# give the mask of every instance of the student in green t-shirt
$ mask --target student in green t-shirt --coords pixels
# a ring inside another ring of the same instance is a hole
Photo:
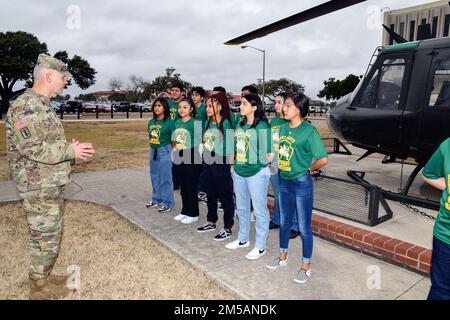
[[[204,89],[202,87],[198,86],[192,88],[189,95],[193,101],[195,105],[197,117],[197,119],[201,120],[204,123],[206,123],[207,119],[205,104],[205,97],[206,93]]]
[[[178,110],[179,104],[183,96],[184,88],[183,84],[180,82],[176,82],[171,86],[170,95],[171,93],[171,98],[169,99],[170,115],[171,119],[174,121],[178,120],[179,118]]]
[[[271,140],[271,130],[264,112],[261,99],[255,94],[247,94],[242,97],[240,106],[241,114],[246,118],[238,124],[235,133],[235,153],[233,181],[236,198],[236,208],[239,219],[239,232],[237,240],[233,241],[225,246],[229,249],[235,249],[249,247],[250,243],[250,200],[252,201],[254,210],[256,235],[255,236],[255,246],[246,256],[247,259],[253,260],[262,257],[266,252],[266,247],[269,230],[269,213],[267,205],[267,195],[270,176],[270,171],[268,165],[273,159]]]
[[[317,171],[328,162],[327,152],[315,127],[305,120],[309,110],[309,100],[303,93],[288,95],[283,111],[285,119],[289,121],[281,126],[279,133],[279,153],[278,166],[280,177],[280,218],[281,223],[279,234],[280,243],[279,256],[266,266],[271,270],[287,264],[288,252],[288,247],[290,235],[292,216],[297,214],[302,243],[302,263],[300,271],[294,278],[295,283],[306,283],[311,275],[311,260],[313,248],[313,240],[311,223],[313,202],[313,183],[310,173]]]
[[[170,91],[171,97],[168,101],[170,109],[170,117],[174,122],[178,120],[179,119],[179,115],[178,110],[179,103],[183,97],[184,87],[182,83],[177,81],[178,82],[173,83]],[[179,190],[180,188],[179,183],[177,179],[177,177],[174,171],[175,167],[173,165],[172,170],[172,174],[174,190]]]
[[[434,226],[433,239],[433,247],[431,263],[432,263],[431,272],[431,288],[428,296],[428,300],[450,300],[450,194],[449,190],[450,186],[450,138],[447,138],[440,146],[427,163],[423,171],[424,180],[431,185],[443,191],[440,203],[440,209]]]
[[[234,221],[233,182],[231,177],[230,166],[234,152],[233,133],[234,131],[231,125],[230,110],[226,96],[219,93],[213,95],[207,100],[206,109],[208,120],[203,137],[203,158],[204,160],[202,173],[204,174],[206,189],[208,211],[206,224],[196,230],[199,232],[208,232],[216,229],[218,202],[220,199],[224,212],[224,228],[213,239],[217,241],[223,241],[231,237],[232,233],[231,229],[233,225]]]
[[[171,137],[175,127],[174,123],[170,118],[170,111],[168,103],[166,99],[161,97],[156,99],[153,103],[152,108],[153,114],[153,118],[148,122],[147,129],[149,137],[150,150],[149,157],[151,182],[152,186],[152,199],[146,204],[147,208],[152,208],[160,205],[159,212],[164,213],[170,211],[174,206],[172,174],[171,147]]]
[[[206,93],[203,87],[198,86],[192,88],[189,94],[195,105],[197,115],[197,119],[202,121],[204,127],[208,119],[207,118],[205,104],[205,97]],[[198,185],[198,197],[199,201],[206,201],[206,191],[205,180],[203,170],[200,174]]]
[[[287,93],[281,92],[276,95],[275,100],[275,109],[276,115],[270,120],[270,124],[272,132],[272,139],[275,153],[274,160],[271,165],[271,176],[270,180],[274,194],[274,208],[269,227],[269,229],[275,229],[279,228],[280,224],[279,201],[279,186],[280,180],[278,172],[278,167],[279,131],[282,124],[288,122],[284,117],[283,109],[285,104],[285,101],[287,97]],[[291,235],[290,239],[292,239],[299,235],[297,216],[295,214],[292,220]]]
[[[197,189],[199,176],[202,168],[202,161],[198,149],[202,136],[203,126],[201,121],[196,119],[196,111],[194,103],[191,98],[183,98],[179,104],[178,112],[180,117],[175,123],[175,130],[172,136],[172,140],[175,148],[173,159],[175,169],[175,173],[180,184],[180,192],[182,200],[182,210],[174,219],[184,224],[189,224],[198,221],[199,211],[197,196]]]

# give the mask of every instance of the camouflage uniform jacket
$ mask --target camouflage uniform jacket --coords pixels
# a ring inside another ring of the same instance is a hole
[[[70,180],[70,163],[74,158],[74,149],[66,140],[63,127],[55,112],[49,106],[49,99],[29,89],[12,102],[7,114],[5,123],[7,139],[7,156],[13,177],[20,193],[38,189],[66,185]]]

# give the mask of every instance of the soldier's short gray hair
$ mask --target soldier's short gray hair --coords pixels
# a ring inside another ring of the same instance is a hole
[[[39,78],[43,76],[45,72],[57,72],[57,71],[37,65],[36,65],[33,70],[33,77],[34,81],[38,80]]]
[[[38,65],[37,64],[34,68],[33,73],[33,78],[35,81],[39,79],[42,75],[44,70],[46,69],[44,68],[43,68]]]

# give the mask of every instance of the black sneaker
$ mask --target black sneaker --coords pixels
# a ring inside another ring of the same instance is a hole
[[[275,224],[273,221],[270,221],[269,228],[270,230],[275,229],[281,228],[280,227],[280,225]]]
[[[214,237],[214,240],[217,241],[223,241],[231,237],[232,233],[231,231],[226,231],[224,228],[219,234]]]
[[[205,192],[199,192],[197,196],[199,202],[200,201],[205,201],[206,197],[207,197]]]
[[[197,227],[197,232],[201,233],[205,232],[214,231],[216,229],[216,225],[207,223],[207,224],[204,225],[198,228]]]
[[[172,208],[169,208],[165,206],[161,206],[158,210],[158,212],[163,213],[165,213],[171,211]]]
[[[148,208],[153,208],[157,206],[158,204],[156,202],[150,201],[146,204],[147,209]]]

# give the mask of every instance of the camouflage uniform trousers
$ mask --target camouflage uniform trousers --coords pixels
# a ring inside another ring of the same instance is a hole
[[[48,276],[52,270],[59,254],[63,230],[64,191],[64,185],[59,187],[47,188],[21,193],[23,200],[23,207],[26,215],[30,237],[29,242],[30,260],[29,277],[33,280],[37,280]]]

